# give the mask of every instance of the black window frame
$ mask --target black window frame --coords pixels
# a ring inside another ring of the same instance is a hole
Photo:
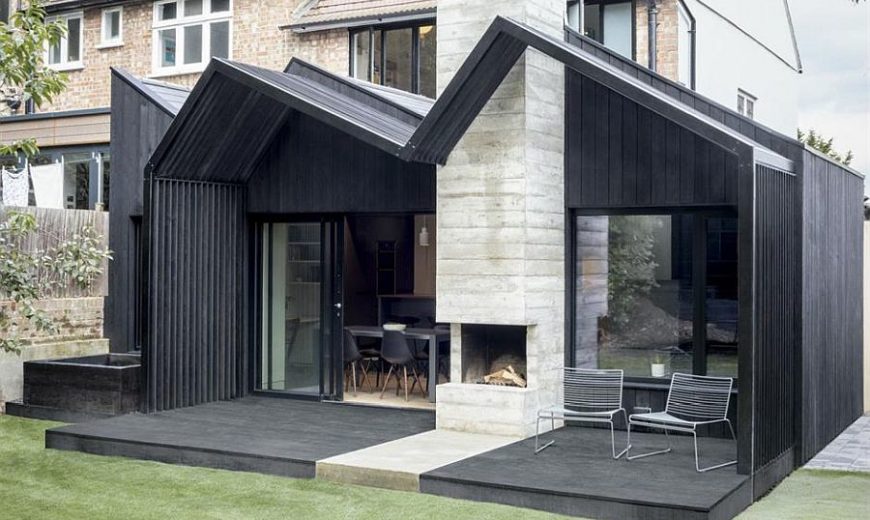
[[[707,260],[707,220],[713,218],[737,218],[737,211],[731,208],[651,208],[576,208],[567,210],[566,243],[566,312],[565,316],[566,334],[566,366],[576,366],[576,320],[577,304],[576,295],[577,253],[576,226],[578,216],[654,215],[694,215],[692,229],[692,279],[693,301],[693,328],[692,373],[698,375],[707,375],[707,308],[706,304]],[[637,384],[647,387],[668,387],[671,378],[662,379],[649,376],[639,376],[625,375],[625,383]],[[735,393],[738,386],[738,377],[733,376]],[[738,341],[738,350],[742,347]]]
[[[411,69],[411,93],[421,95],[420,80],[420,53],[419,44],[420,28],[427,26],[437,26],[435,17],[410,22],[379,24],[350,28],[348,32],[348,46],[349,50],[348,73],[351,78],[364,79],[371,82],[374,75],[374,32],[379,31],[381,53],[379,66],[381,71],[381,78],[377,85],[384,85],[386,52],[386,32],[393,30],[412,29]],[[357,78],[354,74],[356,67],[356,55],[354,43],[355,35],[363,33],[368,33],[369,57],[368,78]]]

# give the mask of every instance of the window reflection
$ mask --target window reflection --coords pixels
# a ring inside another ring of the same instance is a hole
[[[636,215],[582,216],[576,217],[575,318],[574,346],[577,366],[593,368],[622,368],[627,376],[667,378],[674,372],[737,376],[737,224],[734,218],[701,218],[692,214],[670,215]],[[703,225],[704,244],[695,244],[696,225]]]

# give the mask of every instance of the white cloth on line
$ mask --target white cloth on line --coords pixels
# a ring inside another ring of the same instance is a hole
[[[33,183],[36,205],[40,207],[64,209],[64,187],[63,166],[59,163],[52,163],[38,166],[31,166],[31,178]]]
[[[15,172],[9,171],[4,168],[2,174],[3,200],[4,204],[10,206],[28,206],[29,196],[29,185],[27,171],[23,170],[19,172]]]

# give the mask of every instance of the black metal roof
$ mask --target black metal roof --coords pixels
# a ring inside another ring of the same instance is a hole
[[[248,178],[265,145],[262,140],[271,138],[291,111],[298,111],[333,126],[371,145],[405,160],[433,164],[444,164],[453,148],[522,54],[531,47],[563,63],[569,68],[722,147],[733,151],[751,149],[768,161],[793,171],[791,162],[756,141],[666,92],[581,48],[509,19],[497,16],[437,101],[337,76],[299,60],[292,60],[283,73],[217,58],[212,61],[152,157],[150,164],[157,175],[230,182],[239,182]],[[253,117],[244,114],[255,110],[263,115]],[[226,160],[212,161],[216,153]]]
[[[180,110],[190,93],[190,89],[179,85],[149,79],[139,78],[123,68],[111,67],[112,73],[126,82],[169,115],[175,117]]]

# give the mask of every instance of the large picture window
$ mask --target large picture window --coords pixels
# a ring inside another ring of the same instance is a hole
[[[211,57],[229,58],[231,46],[231,20],[232,12],[230,0],[175,0],[154,3],[153,43],[153,67],[155,74],[164,75],[201,72]]]
[[[436,28],[434,24],[427,23],[422,25],[389,28],[371,27],[352,31],[350,37],[350,73],[352,77],[434,98],[435,92]]]
[[[675,372],[737,376],[738,319],[737,290],[737,234],[735,217],[681,213],[657,215],[638,215],[578,216],[575,220],[575,252],[574,349],[576,366],[592,368],[622,368],[629,377],[666,378]]]

